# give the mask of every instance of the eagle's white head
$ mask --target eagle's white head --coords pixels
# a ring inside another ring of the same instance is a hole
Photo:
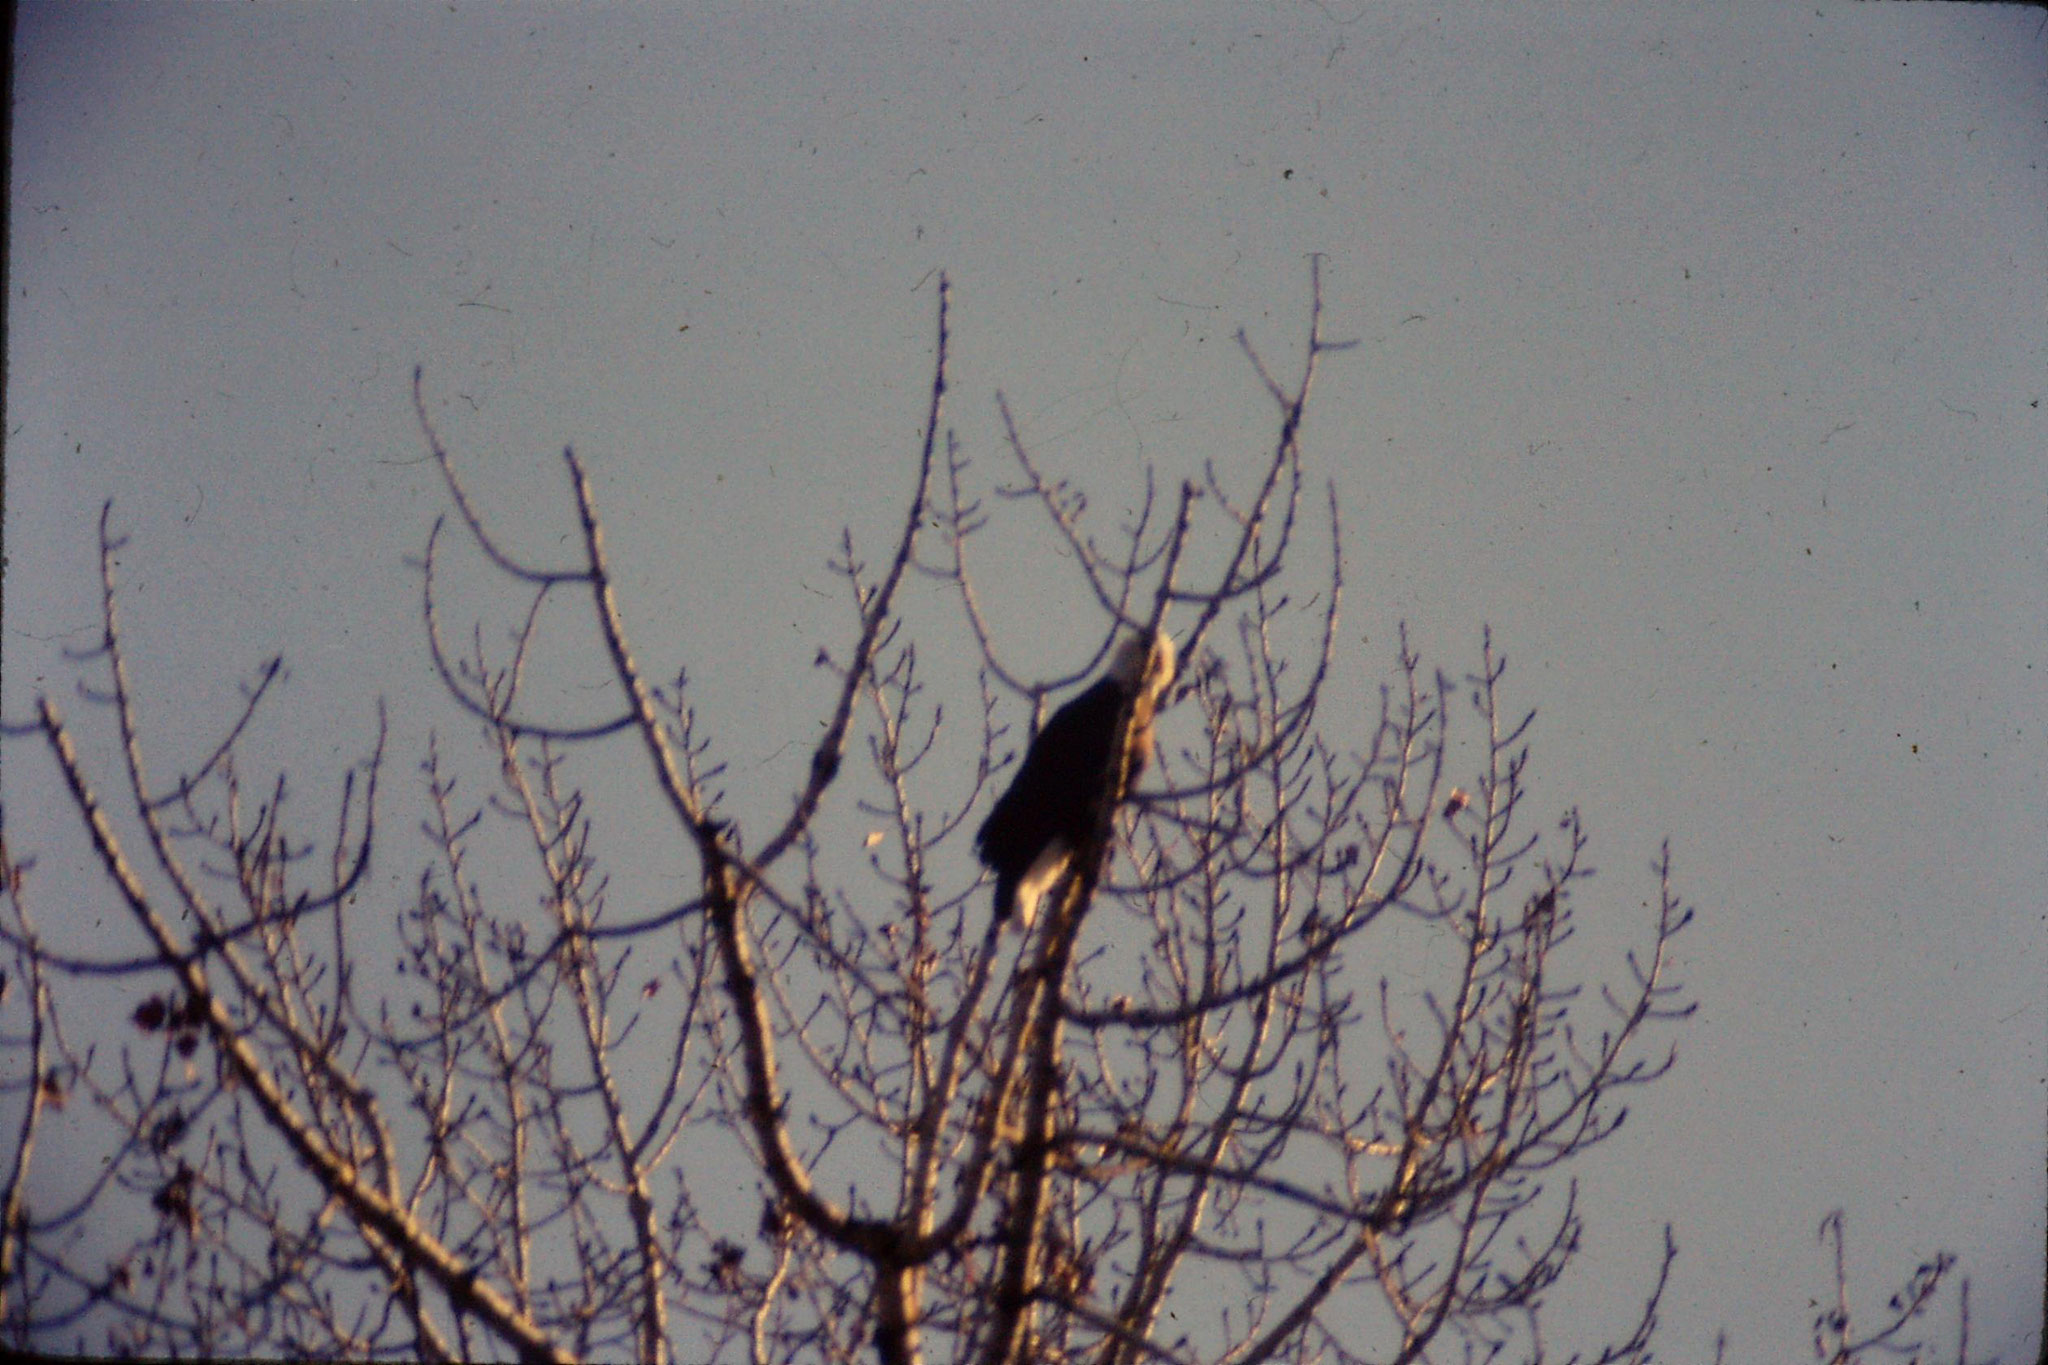
[[[1150,636],[1134,635],[1121,644],[1109,670],[1110,676],[1126,687],[1141,691],[1148,701],[1156,704],[1174,680],[1177,666],[1176,646],[1171,638],[1163,632],[1153,632]]]

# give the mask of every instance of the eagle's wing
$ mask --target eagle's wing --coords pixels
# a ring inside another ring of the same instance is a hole
[[[1074,843],[1085,837],[1101,786],[1107,774],[1116,721],[1124,700],[1122,690],[1114,681],[1101,680],[1060,708],[1035,738],[1009,788],[997,802],[975,838],[982,862],[1001,873],[1020,875],[1055,838]]]

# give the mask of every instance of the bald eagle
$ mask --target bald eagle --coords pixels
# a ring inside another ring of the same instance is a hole
[[[996,875],[994,914],[999,923],[1016,911],[1020,927],[1029,929],[1041,899],[1069,868],[1076,851],[1091,837],[1099,802],[1117,775],[1119,755],[1115,751],[1119,718],[1130,705],[1132,746],[1127,779],[1134,780],[1152,756],[1154,712],[1175,675],[1176,653],[1172,640],[1161,632],[1125,640],[1104,677],[1061,707],[1034,739],[1008,790],[1001,796],[975,838],[979,857]]]

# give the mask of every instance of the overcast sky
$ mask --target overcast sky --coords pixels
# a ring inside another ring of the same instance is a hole
[[[1979,1353],[2032,1361],[2041,1313],[2048,1032],[2048,411],[2048,44],[2039,10],[1996,6],[1346,4],[632,9],[24,6],[16,51],[6,432],[5,717],[72,687],[60,650],[96,630],[93,516],[115,497],[132,645],[163,772],[203,754],[248,669],[280,649],[294,674],[281,714],[324,721],[274,752],[334,772],[364,751],[381,691],[413,738],[447,723],[422,647],[413,557],[444,502],[410,411],[413,366],[488,510],[538,555],[572,529],[556,452],[570,442],[592,462],[631,620],[657,669],[685,663],[736,762],[767,765],[813,722],[812,654],[846,622],[824,565],[844,524],[874,542],[899,515],[929,379],[934,270],[955,282],[955,419],[973,455],[999,460],[998,387],[1049,464],[1117,495],[1149,461],[1169,478],[1255,450],[1269,410],[1231,335],[1241,325],[1278,358],[1299,350],[1311,252],[1325,256],[1329,333],[1362,342],[1323,370],[1308,452],[1345,501],[1351,662],[1377,676],[1405,619],[1430,663],[1462,672],[1486,623],[1510,659],[1509,702],[1538,708],[1536,799],[1584,809],[1602,874],[1586,937],[1615,963],[1663,838],[1699,916],[1677,964],[1702,1003],[1671,1080],[1637,1098],[1628,1131],[1595,1158],[1583,1279],[1629,1300],[1669,1220],[1682,1247],[1662,1339],[1672,1357],[1798,1360],[1829,1271],[1814,1228],[1845,1207],[1855,1290],[1874,1308],[1937,1248],[1961,1255]],[[1082,662],[1061,631],[1089,606],[1022,536],[991,609],[1048,676]],[[6,763],[8,839],[58,879],[83,861],[40,763]]]

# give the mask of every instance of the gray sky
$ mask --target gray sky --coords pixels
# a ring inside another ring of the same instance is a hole
[[[1604,872],[1583,947],[1616,971],[1660,839],[1672,839],[1681,891],[1702,912],[1678,965],[1702,1003],[1671,1080],[1636,1099],[1628,1130],[1594,1159],[1583,1301],[1625,1312],[1669,1219],[1682,1248],[1662,1338],[1673,1357],[1706,1356],[1725,1327],[1734,1360],[1800,1360],[1828,1268],[1813,1231],[1829,1208],[1847,1208],[1853,1287],[1875,1309],[1935,1249],[1961,1254],[1979,1353],[2032,1360],[2041,1304],[2048,1009],[2044,587],[2048,589],[2048,45],[2038,11],[1984,6],[1579,6],[1374,5],[614,10],[421,7],[24,7],[17,51],[7,434],[4,714],[19,720],[96,627],[93,515],[116,497],[132,647],[163,772],[203,754],[249,668],[281,649],[294,673],[269,753],[331,772],[363,752],[381,690],[414,736],[451,721],[428,674],[409,567],[443,501],[409,410],[416,363],[488,510],[537,555],[573,526],[555,454],[568,442],[591,460],[643,654],[690,670],[737,765],[771,765],[819,709],[811,656],[847,619],[824,563],[845,523],[873,544],[898,517],[928,382],[934,269],[956,283],[956,424],[989,468],[1002,456],[992,393],[1006,391],[1039,455],[1115,499],[1149,460],[1171,478],[1262,444],[1269,411],[1231,333],[1291,358],[1302,336],[1309,252],[1325,254],[1330,333],[1362,341],[1325,368],[1308,440],[1345,499],[1352,662],[1377,677],[1403,619],[1434,665],[1470,668],[1484,622],[1510,657],[1509,701],[1536,708],[1536,803],[1584,808]],[[44,902],[83,855],[53,807],[46,764],[7,764],[9,839],[46,859]],[[1026,658],[1087,606],[1062,579],[993,602]],[[1050,547],[1018,536],[1011,579],[1035,584]]]

